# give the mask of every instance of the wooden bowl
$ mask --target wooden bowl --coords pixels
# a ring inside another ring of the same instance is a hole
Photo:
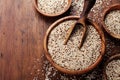
[[[58,70],[64,73],[71,74],[72,75],[83,74],[88,72],[89,71],[90,71],[96,67],[101,61],[103,57],[105,50],[105,39],[104,34],[99,26],[95,23],[89,20],[87,21],[91,22],[89,23],[93,25],[98,32],[100,36],[101,40],[101,53],[95,63],[91,65],[87,68],[83,70],[69,70],[62,67],[55,63],[52,59],[48,51],[48,46],[47,48],[48,44],[47,41],[48,43],[48,38],[49,34],[55,26],[62,22],[66,20],[72,19],[77,20],[79,19],[79,16],[67,16],[69,17],[65,17],[63,18],[58,20],[51,25],[48,29],[44,38],[44,45],[45,55],[49,62]]]
[[[105,64],[103,72],[103,76],[104,80],[108,80],[107,77],[106,71],[106,67],[108,64],[110,62],[114,60],[116,60],[120,59],[120,54],[115,54],[117,55],[114,55],[107,60]]]
[[[111,30],[108,30],[106,25],[105,22],[106,15],[111,11],[118,10],[120,10],[120,4],[116,4],[112,5],[107,8],[103,11],[102,23],[103,27],[106,31],[107,33],[111,35],[111,36],[115,38],[120,39],[120,35],[119,34],[115,34],[111,32],[109,31]]]
[[[67,11],[70,7],[71,6],[72,0],[68,0],[68,6],[64,9],[65,10],[57,14],[49,14],[42,12],[38,7],[38,3],[37,5],[38,0],[35,0],[34,3],[36,10],[43,15],[49,17],[55,17],[61,15]]]

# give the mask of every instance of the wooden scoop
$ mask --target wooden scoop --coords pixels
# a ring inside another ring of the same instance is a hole
[[[64,42],[64,45],[66,45],[69,38],[70,38],[71,34],[74,29],[77,24],[78,26],[78,24],[83,26],[84,27],[84,31],[83,31],[81,43],[80,42],[79,48],[81,48],[83,44],[86,37],[86,33],[87,29],[86,25],[86,21],[88,14],[89,13],[91,9],[94,5],[96,1],[97,0],[84,0],[84,5],[83,10],[80,17],[77,22],[72,25],[69,29],[66,35],[66,38]]]

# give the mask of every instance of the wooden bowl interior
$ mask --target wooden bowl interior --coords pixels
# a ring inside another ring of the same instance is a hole
[[[37,5],[38,0],[35,0],[34,3],[36,10],[43,15],[49,17],[55,17],[61,15],[67,11],[70,7],[71,6],[72,0],[68,0],[68,6],[64,9],[65,10],[57,14],[49,14],[42,12],[38,7],[38,3]]]
[[[58,70],[64,73],[71,74],[72,75],[81,74],[88,73],[86,72],[90,71],[98,65],[102,59],[103,56],[105,51],[105,38],[103,33],[101,29],[97,24],[92,22],[93,21],[88,20],[88,22],[92,24],[98,32],[101,38],[102,45],[101,50],[101,54],[98,58],[95,63],[91,65],[87,68],[83,70],[68,70],[60,66],[53,61],[48,51],[47,45],[48,41],[47,43],[48,39],[48,37],[53,28],[56,26],[60,23],[66,20],[68,20],[72,19],[77,20],[79,19],[79,16],[68,16],[70,17],[66,17],[59,20],[52,24],[48,29],[45,36],[44,40],[44,44],[45,56],[47,57],[48,61],[50,61],[51,64]]]
[[[120,10],[120,4],[115,4],[113,5],[112,5],[103,11],[103,15],[102,22],[103,27],[107,33],[111,35],[111,36],[115,38],[120,39],[120,35],[119,34],[115,34],[109,31],[106,26],[105,21],[106,15],[110,13],[112,11],[116,10]]]
[[[110,62],[114,60],[116,60],[120,59],[120,54],[116,54],[118,55],[115,55],[109,58],[106,62],[104,67],[103,74],[104,80],[107,80],[106,67],[108,64]]]

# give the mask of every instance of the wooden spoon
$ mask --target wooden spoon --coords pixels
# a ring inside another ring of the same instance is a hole
[[[71,28],[69,28],[68,33],[67,31],[65,42],[64,40],[64,45],[66,45],[68,40],[69,39],[72,32],[77,24],[79,24],[83,26],[84,28],[84,29],[81,42],[79,46],[79,48],[81,48],[83,44],[86,37],[86,30],[87,32],[86,21],[87,17],[91,9],[94,5],[96,1],[97,0],[84,0],[84,5],[83,10],[80,17],[76,23],[71,26]]]

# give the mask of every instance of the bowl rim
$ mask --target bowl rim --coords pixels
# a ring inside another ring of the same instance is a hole
[[[101,29],[96,23],[91,21],[92,20],[87,20],[91,23],[93,24],[91,25],[94,25],[96,30],[97,30],[100,36],[101,40],[101,53],[96,61],[97,62],[93,62],[95,63],[91,65],[87,68],[83,70],[70,70],[63,68],[56,63],[52,60],[50,55],[48,51],[47,44],[49,34],[55,26],[62,22],[66,20],[73,19],[77,19],[75,20],[79,19],[79,16],[69,16],[62,18],[53,23],[48,29],[45,35],[44,40],[44,45],[45,55],[48,60],[55,68],[61,72],[73,75],[83,74],[88,72],[95,68],[101,61],[103,57],[103,56],[105,53],[105,38],[104,34]]]
[[[70,7],[72,3],[72,0],[68,0],[68,5],[65,9],[65,10],[57,14],[48,14],[41,11],[38,7],[37,0],[34,0],[34,6],[39,13],[45,16],[50,17],[55,17],[63,14],[68,11],[68,10]]]
[[[112,56],[105,62],[105,63],[103,71],[103,76],[104,80],[108,80],[107,77],[106,71],[106,67],[109,63],[110,62],[114,60],[116,60],[120,59],[120,54],[116,54]]]
[[[120,4],[119,3],[115,3],[117,4],[114,4],[105,9],[104,8],[102,19],[102,25],[106,32],[111,36],[115,38],[120,39],[120,35],[119,34],[115,34],[113,33],[109,30],[108,29],[106,26],[105,21],[106,15],[110,13],[112,11],[116,10],[120,10]]]

